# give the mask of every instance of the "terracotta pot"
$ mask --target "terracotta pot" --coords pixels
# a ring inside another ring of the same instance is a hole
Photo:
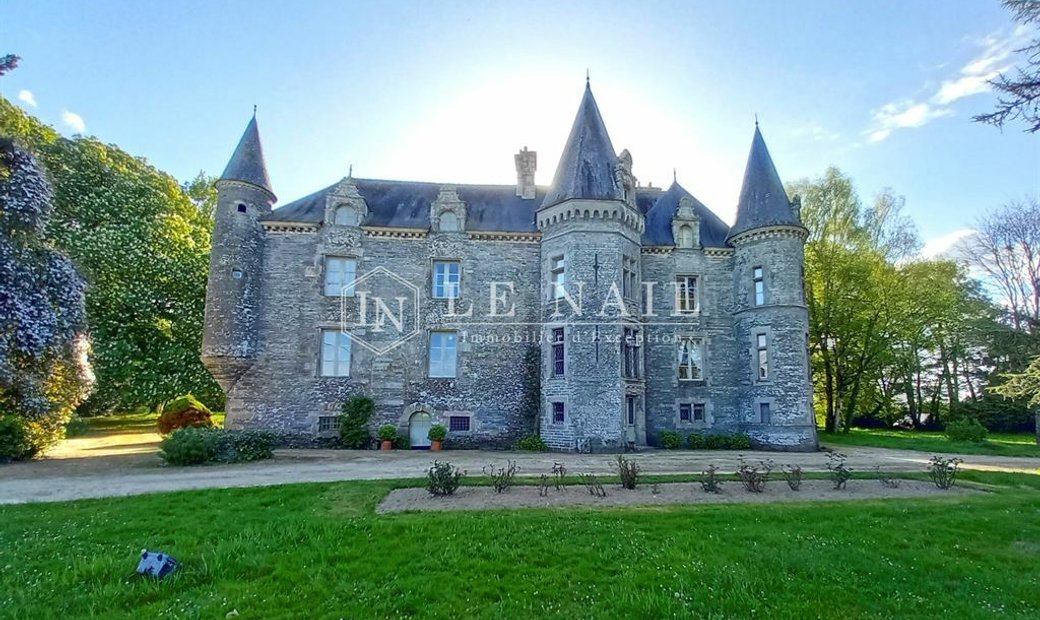
[[[431,440],[431,451],[441,451],[442,449],[443,440]]]
[[[385,440],[381,441],[381,448],[379,448],[383,451],[388,451],[392,450],[393,446],[393,442],[389,440]]]

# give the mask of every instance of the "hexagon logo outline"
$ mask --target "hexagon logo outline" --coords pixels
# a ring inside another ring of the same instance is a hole
[[[377,266],[360,277],[355,277],[352,281],[341,288],[340,299],[341,303],[340,330],[350,336],[351,342],[355,342],[377,355],[382,355],[400,346],[420,333],[419,306],[420,291],[418,287],[399,275],[382,266]],[[376,275],[384,275],[409,289],[413,297],[414,313],[414,326],[411,331],[399,337],[384,347],[377,347],[358,336],[347,322],[347,298],[356,298],[357,286]],[[348,296],[344,293],[349,289],[353,294]]]

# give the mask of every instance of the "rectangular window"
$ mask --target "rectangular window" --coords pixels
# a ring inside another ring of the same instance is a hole
[[[771,421],[771,416],[770,405],[767,401],[759,404],[760,422],[763,424],[769,424]]]
[[[704,403],[694,403],[693,406],[693,420],[696,422],[701,422],[705,421],[705,410],[706,408]]]
[[[692,405],[688,403],[683,403],[679,405],[679,416],[680,422],[690,422],[692,418]]]
[[[564,376],[565,372],[565,332],[564,328],[554,328],[552,331],[552,376],[557,377]]]
[[[753,268],[755,306],[761,306],[765,304],[764,295],[764,285],[763,270],[761,266]]]
[[[318,432],[322,433],[339,431],[340,426],[340,416],[319,416],[318,421]]]
[[[766,334],[756,334],[757,366],[757,375],[759,380],[764,380],[769,378],[768,363],[768,359],[767,338]]]
[[[469,416],[449,416],[449,432],[469,432],[471,428],[471,421]]]
[[[552,422],[555,424],[561,424],[565,422],[565,407],[563,402],[552,402]]]
[[[637,259],[625,255],[623,258],[622,283],[622,296],[626,299],[633,299],[637,288]]]
[[[436,299],[458,299],[460,295],[460,281],[461,267],[459,261],[434,261],[433,268],[432,297]]]
[[[354,296],[354,283],[356,276],[356,258],[325,256],[325,271],[324,296]]]
[[[551,259],[550,273],[551,279],[550,280],[553,292],[553,298],[558,299],[563,298],[565,293],[565,265],[564,256],[558,256]]]
[[[679,312],[684,313],[693,313],[699,311],[698,288],[698,276],[694,275],[682,275],[676,277],[676,307]]]
[[[438,378],[456,377],[457,353],[457,331],[431,331],[429,339],[429,377]]]
[[[624,328],[621,346],[623,378],[641,378],[640,350],[642,342],[639,330],[634,328]]]
[[[330,377],[346,377],[350,376],[351,342],[350,334],[337,329],[325,329],[320,332],[322,337],[321,358],[321,376]]]
[[[681,337],[678,343],[678,379],[686,381],[698,381],[704,379],[703,362],[703,340],[699,338],[687,337]]]
[[[636,398],[633,396],[626,396],[626,421],[629,426],[634,426],[636,423]]]

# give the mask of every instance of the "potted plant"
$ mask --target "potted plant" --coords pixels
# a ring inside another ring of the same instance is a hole
[[[431,450],[436,451],[440,451],[442,448],[443,442],[446,438],[447,430],[442,424],[433,424],[428,433],[428,437],[431,441]]]
[[[387,424],[380,427],[378,432],[378,436],[381,442],[381,450],[386,451],[392,450],[394,443],[398,436],[397,429],[394,425]]]

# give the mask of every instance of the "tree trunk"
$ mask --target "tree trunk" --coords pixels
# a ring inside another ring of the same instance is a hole
[[[824,362],[825,370],[825,392],[826,408],[825,431],[829,433],[836,433],[836,414],[834,402],[834,376],[830,354],[830,351],[827,345],[825,338],[821,343],[821,351]]]

